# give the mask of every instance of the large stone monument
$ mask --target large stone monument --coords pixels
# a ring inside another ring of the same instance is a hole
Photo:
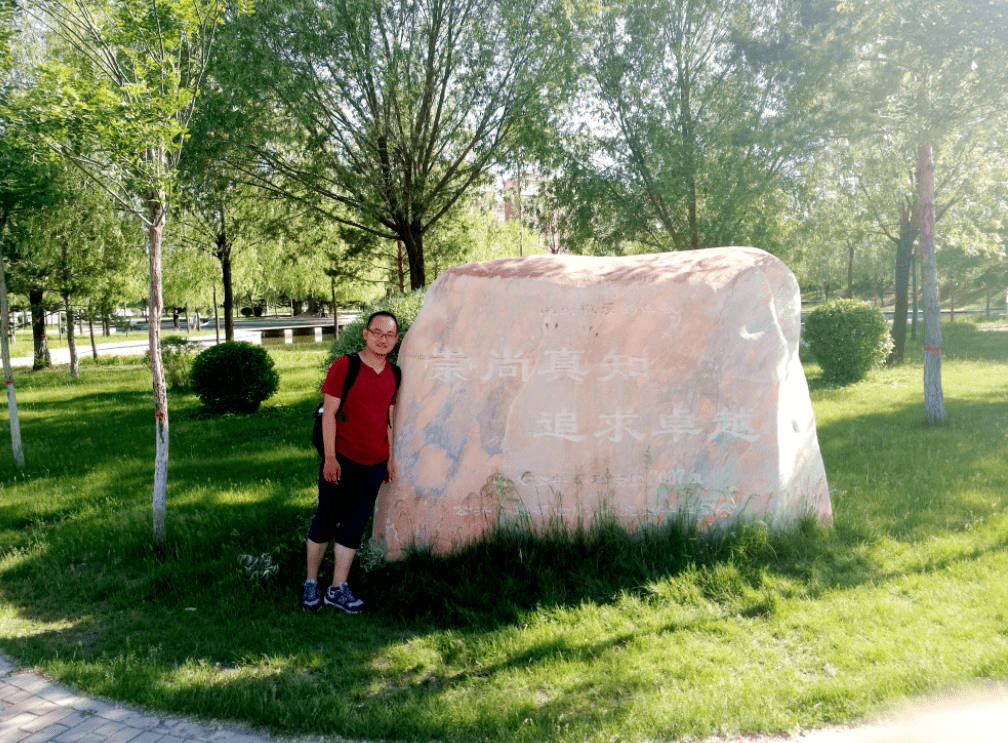
[[[723,528],[739,520],[759,520],[776,527],[809,515],[829,524],[831,507],[807,384],[799,361],[800,299],[796,278],[779,259],[754,248],[725,248],[620,258],[535,256],[459,266],[446,271],[428,288],[422,310],[404,338],[398,360],[404,373],[396,414],[395,451],[398,479],[379,493],[374,535],[392,560],[413,544],[448,552],[501,525],[541,530],[546,525],[589,523],[603,512],[631,530],[681,517],[701,530]]]

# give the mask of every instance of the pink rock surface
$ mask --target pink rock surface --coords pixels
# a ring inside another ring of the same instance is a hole
[[[394,560],[410,545],[431,546],[440,553],[465,545],[497,525],[540,529],[551,523],[588,524],[601,512],[615,516],[628,530],[682,516],[704,529],[723,528],[742,518],[780,527],[809,513],[830,524],[831,507],[807,384],[799,361],[800,299],[796,278],[780,260],[755,248],[723,248],[620,258],[534,256],[450,268],[428,288],[422,310],[404,338],[399,357],[404,374],[396,414],[395,451],[398,479],[379,494],[374,536]]]

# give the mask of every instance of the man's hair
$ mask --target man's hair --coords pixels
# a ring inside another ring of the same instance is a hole
[[[394,314],[390,311],[386,310],[380,310],[371,314],[367,320],[365,327],[370,330],[370,326],[372,321],[375,317],[384,316],[390,317],[395,322],[396,326],[396,330],[398,331],[398,320]]]

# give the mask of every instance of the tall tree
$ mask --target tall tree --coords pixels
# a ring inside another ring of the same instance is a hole
[[[162,236],[171,192],[190,121],[227,0],[40,0],[27,11],[67,45],[72,53],[45,66],[45,83],[37,97],[38,128],[52,148],[102,185],[121,206],[133,210],[146,226],[149,263],[149,351],[153,382],[156,449],[153,496],[153,535],[156,543],[165,542],[169,424],[166,387],[160,345],[160,325],[163,308],[161,277]]]
[[[58,196],[57,163],[43,143],[31,137],[22,124],[21,113],[16,104],[25,90],[31,86],[31,66],[27,64],[24,49],[28,41],[17,33],[24,28],[23,19],[12,2],[1,2],[0,7],[0,350],[3,362],[7,403],[14,463],[20,469],[25,463],[9,349],[10,319],[7,276],[5,267],[16,241],[11,238],[11,231],[24,213],[50,205]]]
[[[179,234],[191,245],[213,256],[218,262],[222,286],[225,339],[234,340],[234,280],[235,261],[240,250],[255,243],[278,210],[273,203],[284,197],[253,187],[245,175],[254,165],[255,156],[252,147],[269,137],[270,118],[277,114],[266,98],[248,93],[255,85],[248,76],[256,68],[244,53],[249,48],[242,35],[247,30],[238,13],[230,13],[211,56],[198,107],[189,125],[189,139],[179,163],[179,205],[186,228]]]
[[[11,273],[16,285],[21,285],[41,298],[44,292],[55,293],[63,304],[67,319],[67,336],[69,344],[71,377],[78,377],[79,371],[73,319],[75,300],[79,306],[96,289],[100,276],[111,268],[120,268],[121,260],[109,265],[109,256],[122,256],[127,250],[121,235],[122,221],[103,194],[76,170],[69,170],[65,164],[59,178],[61,195],[46,206],[23,212],[18,231],[21,247],[18,260],[13,263]],[[32,302],[33,315],[38,311],[40,325],[43,320],[41,302]]]
[[[1008,5],[980,0],[907,0],[896,3],[867,4],[858,10],[860,21],[872,36],[861,48],[861,63],[852,79],[871,109],[860,114],[880,131],[890,132],[906,143],[907,155],[915,159],[917,192],[920,202],[920,229],[923,270],[925,337],[924,376],[925,419],[932,425],[946,421],[941,381],[941,337],[935,221],[935,156],[968,156],[991,146],[992,125],[1003,113],[1008,97],[1008,46],[1003,30],[1008,26]]]
[[[638,235],[661,249],[683,249],[735,244],[772,244],[779,194],[786,193],[789,167],[823,137],[821,89],[838,60],[846,53],[841,45],[833,43],[824,28],[840,20],[827,4],[778,0],[760,5],[743,0],[658,0],[652,4],[627,0],[610,5],[585,33],[601,40],[586,57],[588,116],[595,144],[594,175]]]
[[[545,116],[542,95],[556,90],[570,34],[566,30],[568,5],[552,0],[328,0],[292,2],[278,0],[261,6],[248,23],[255,26],[257,46],[244,59],[261,61],[262,67],[255,72],[261,98],[270,95],[292,125],[255,149],[273,173],[295,179],[305,193],[320,195],[345,208],[331,211],[334,219],[383,238],[401,241],[408,257],[410,286],[415,289],[426,284],[424,236],[493,165],[503,161],[518,146],[519,134],[540,125]]]
[[[11,364],[9,344],[10,332],[10,312],[8,294],[8,279],[5,267],[10,252],[15,252],[16,240],[11,238],[10,229],[27,212],[50,206],[57,199],[56,166],[38,148],[20,138],[10,126],[9,112],[0,109],[0,339],[14,462],[18,468],[23,468],[25,463],[18,416],[14,381]]]

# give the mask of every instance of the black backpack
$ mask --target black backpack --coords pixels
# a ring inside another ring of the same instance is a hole
[[[338,420],[346,420],[341,414],[348,393],[359,373],[361,365],[360,356],[356,353],[347,354],[348,362],[348,368],[341,392],[340,401],[336,414]],[[325,403],[321,403],[313,414],[314,421],[312,435],[312,442],[320,456],[324,458],[324,449],[322,425],[322,419]],[[395,381],[395,388],[397,392],[401,383],[401,369],[395,364],[387,361],[391,366]]]

